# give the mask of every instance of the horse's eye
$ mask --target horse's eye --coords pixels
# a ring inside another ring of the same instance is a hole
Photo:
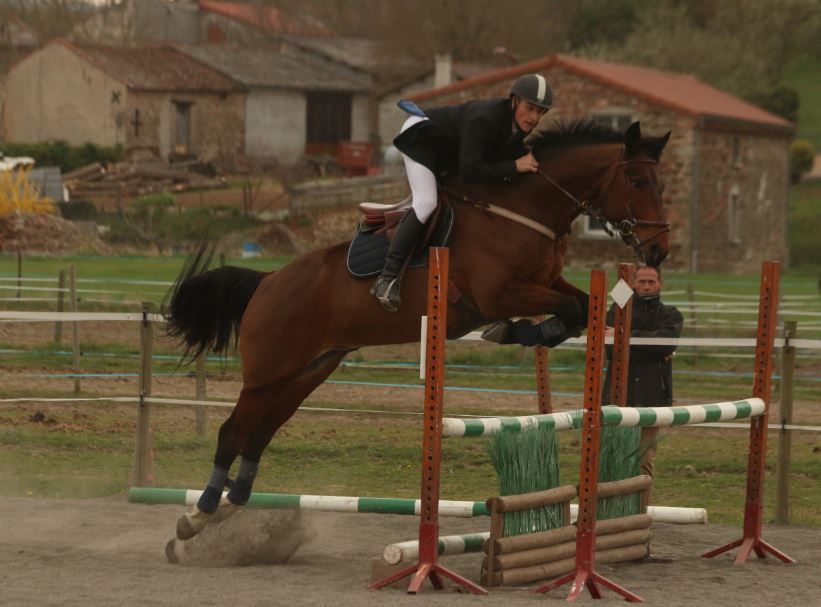
[[[641,189],[647,183],[647,179],[645,178],[636,178],[631,180],[631,184],[633,187],[637,189]]]

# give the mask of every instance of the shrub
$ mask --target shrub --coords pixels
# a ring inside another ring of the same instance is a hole
[[[90,200],[84,199],[62,202],[58,202],[58,207],[62,217],[67,220],[87,220],[94,219],[97,214],[96,206]]]
[[[768,92],[749,95],[748,99],[757,105],[792,122],[797,122],[800,103],[799,95],[795,89],[782,85]]]
[[[815,157],[815,147],[811,141],[804,139],[797,139],[792,142],[790,148],[790,175],[791,183],[795,184],[801,180],[802,176],[812,170]]]
[[[122,160],[124,154],[122,146],[106,147],[88,143],[78,146],[70,146],[66,141],[60,141],[41,143],[4,143],[0,149],[7,157],[26,156],[33,158],[38,166],[59,166],[63,174],[95,162],[105,164]]]

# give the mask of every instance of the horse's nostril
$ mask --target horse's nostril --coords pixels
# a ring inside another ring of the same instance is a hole
[[[667,252],[662,250],[660,246],[656,244],[657,245],[653,245],[650,251],[646,257],[646,264],[652,267],[657,267],[661,265],[661,264],[667,256]]]

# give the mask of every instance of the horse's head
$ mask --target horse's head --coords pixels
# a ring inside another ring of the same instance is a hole
[[[598,209],[591,209],[594,216],[600,211],[601,219],[606,220],[626,243],[634,249],[638,257],[648,265],[659,266],[669,253],[669,224],[666,220],[662,202],[663,184],[657,174],[657,166],[661,153],[669,138],[670,132],[661,137],[642,137],[639,122],[634,122],[626,131],[620,158],[604,178],[596,199]]]

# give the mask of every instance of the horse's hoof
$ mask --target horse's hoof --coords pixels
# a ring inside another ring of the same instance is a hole
[[[198,534],[205,526],[211,515],[203,512],[195,508],[194,513],[186,513],[178,519],[176,529],[176,535],[179,540],[186,540],[191,538]]]
[[[170,564],[181,564],[181,557],[184,553],[184,546],[183,542],[176,539],[170,539],[165,547],[165,553],[167,560]]]
[[[516,340],[512,330],[512,323],[508,320],[504,320],[495,323],[489,326],[481,335],[481,339],[498,344],[509,344],[516,343]]]
[[[230,517],[243,508],[243,506],[235,504],[229,501],[226,497],[222,497],[220,501],[218,509],[215,514],[214,520],[215,524],[221,522]]]

